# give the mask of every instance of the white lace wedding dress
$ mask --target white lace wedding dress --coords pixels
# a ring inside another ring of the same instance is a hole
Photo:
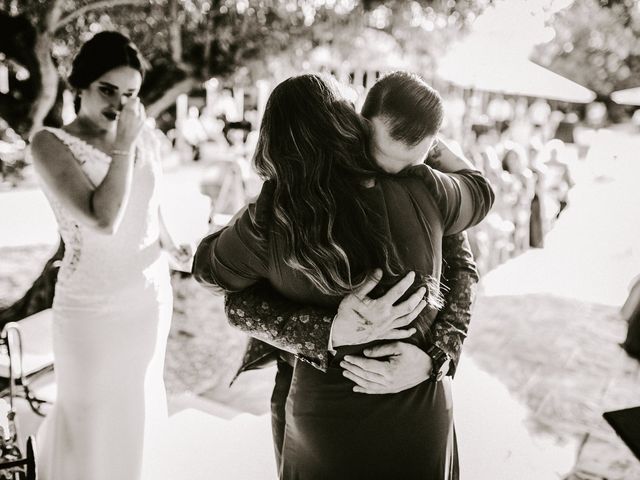
[[[133,183],[122,222],[115,235],[106,235],[80,223],[42,185],[57,218],[66,249],[58,277],[53,305],[55,372],[58,391],[56,403],[38,432],[38,472],[40,480],[137,480],[143,477],[143,461],[152,441],[160,437],[167,418],[166,397],[163,376],[164,358],[172,311],[172,296],[167,261],[159,246],[159,187],[160,161],[152,132],[144,130],[138,141]],[[47,129],[68,147],[90,181],[98,186],[107,173],[111,158],[82,140],[60,129]]]

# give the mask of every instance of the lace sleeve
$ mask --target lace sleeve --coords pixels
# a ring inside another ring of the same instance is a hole
[[[452,360],[449,372],[450,375],[454,375],[459,361],[462,345],[466,338],[471,318],[472,305],[475,299],[477,284],[479,278],[466,233],[443,237],[443,259],[445,264],[442,277],[442,281],[448,288],[445,294],[445,306],[438,314],[432,326],[432,333],[435,345],[449,355]]]

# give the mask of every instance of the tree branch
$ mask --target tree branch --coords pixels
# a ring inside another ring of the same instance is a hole
[[[107,8],[124,5],[141,6],[149,4],[148,0],[100,0],[95,2],[94,2],[77,9],[58,22],[53,31],[55,31],[63,27],[72,21],[90,11],[105,8]]]
[[[162,113],[165,110],[174,104],[178,96],[183,93],[189,93],[193,87],[197,84],[197,80],[192,77],[188,77],[173,85],[173,86],[165,90],[161,98],[160,98],[153,103],[146,106],[146,113],[148,117],[156,117]]]
[[[170,0],[169,11],[170,18],[174,18],[174,21],[169,23],[168,30],[169,28],[169,46],[172,59],[176,65],[181,65],[183,61],[182,56],[181,22],[179,21],[178,10],[178,0]]]
[[[62,14],[62,0],[53,0],[48,7],[45,13],[41,18],[40,22],[41,22],[38,26],[40,30],[40,33],[51,34],[55,31],[55,25],[57,25]]]

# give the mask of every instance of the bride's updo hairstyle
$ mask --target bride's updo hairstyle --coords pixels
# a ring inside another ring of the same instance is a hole
[[[135,69],[144,77],[147,63],[137,48],[127,36],[115,31],[105,31],[96,34],[89,40],[83,44],[73,61],[72,71],[67,80],[69,85],[75,90],[76,94],[74,102],[75,113],[79,112],[81,101],[80,91],[89,87],[89,85],[110,70],[125,66]]]

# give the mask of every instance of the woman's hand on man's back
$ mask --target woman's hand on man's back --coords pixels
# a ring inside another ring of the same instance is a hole
[[[332,326],[330,346],[334,348],[346,345],[356,345],[363,344],[376,340],[398,340],[410,337],[415,333],[415,328],[405,329],[413,321],[426,306],[426,302],[423,298],[426,292],[424,287],[419,289],[405,301],[394,306],[395,302],[412,286],[415,276],[414,272],[410,272],[383,296],[377,299],[373,299],[367,296],[382,278],[382,272],[378,269],[373,272],[362,286],[345,297],[340,304]]]

